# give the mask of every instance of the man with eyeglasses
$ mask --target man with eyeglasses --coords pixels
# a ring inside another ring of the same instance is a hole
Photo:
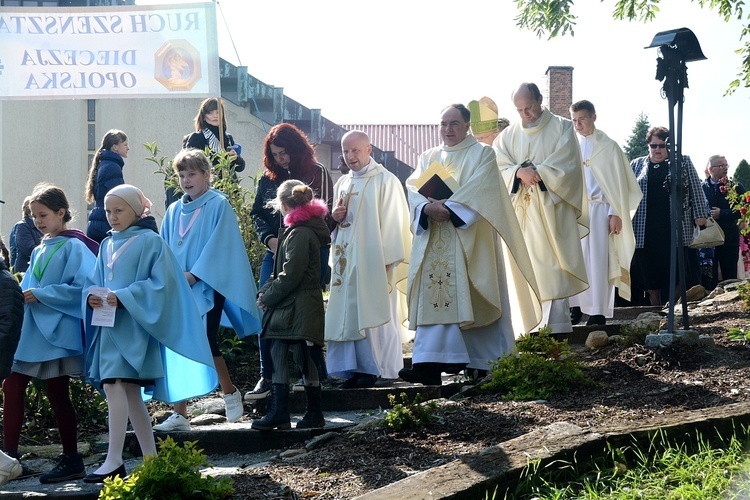
[[[670,263],[670,230],[671,226],[670,193],[670,185],[671,179],[668,148],[669,130],[663,127],[654,127],[647,132],[646,139],[649,149],[649,155],[632,160],[631,166],[641,189],[643,196],[633,219],[633,225],[636,241],[636,248],[631,267],[631,275],[641,289],[647,289],[651,305],[663,305],[662,291],[667,291],[669,285]],[[697,250],[689,248],[696,227],[705,225],[708,214],[708,205],[696,170],[689,156],[683,155],[682,172],[680,181],[683,187],[682,214],[682,229],[686,287],[689,288],[701,282]]]
[[[708,178],[702,184],[703,190],[711,209],[711,216],[719,225],[723,231],[725,236],[724,244],[714,248],[713,273],[710,288],[714,289],[721,275],[721,280],[736,279],[739,256],[739,247],[740,237],[738,223],[741,215],[739,211],[731,208],[726,197],[728,165],[726,158],[722,155],[714,155],[709,158],[707,165]],[[745,187],[737,182],[736,191],[739,195],[745,193]]]

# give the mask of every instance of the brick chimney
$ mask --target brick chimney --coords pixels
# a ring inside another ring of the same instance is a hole
[[[572,79],[573,67],[569,66],[549,66],[546,72],[547,77],[548,101],[546,104],[552,113],[566,118],[570,118],[570,114],[569,109],[572,104],[573,84]]]

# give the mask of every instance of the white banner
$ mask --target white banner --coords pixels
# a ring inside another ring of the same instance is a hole
[[[138,6],[71,8],[0,8],[0,99],[111,98],[147,97],[220,97],[219,68],[215,5],[211,2],[173,6]]]

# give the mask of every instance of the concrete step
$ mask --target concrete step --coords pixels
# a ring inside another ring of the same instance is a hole
[[[391,407],[388,396],[392,394],[398,398],[404,392],[411,401],[419,393],[424,401],[441,398],[449,398],[459,392],[464,383],[458,382],[459,376],[453,375],[444,375],[442,386],[425,386],[412,384],[399,380],[379,379],[373,388],[349,389],[324,389],[321,396],[323,412],[386,409]],[[305,406],[305,395],[303,391],[289,393],[289,407],[291,412],[304,412]],[[259,412],[265,412],[269,401],[265,398],[249,404],[255,406]]]

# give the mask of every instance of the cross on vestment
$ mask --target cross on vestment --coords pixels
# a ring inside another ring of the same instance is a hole
[[[349,191],[351,192],[342,193],[342,201],[341,205],[342,205],[348,209],[351,197],[360,194],[357,192],[353,192]],[[341,226],[345,228],[350,226],[352,222],[346,222],[342,221]]]
[[[346,208],[348,208],[351,197],[360,194],[357,192],[349,192],[345,194],[343,204]]]

